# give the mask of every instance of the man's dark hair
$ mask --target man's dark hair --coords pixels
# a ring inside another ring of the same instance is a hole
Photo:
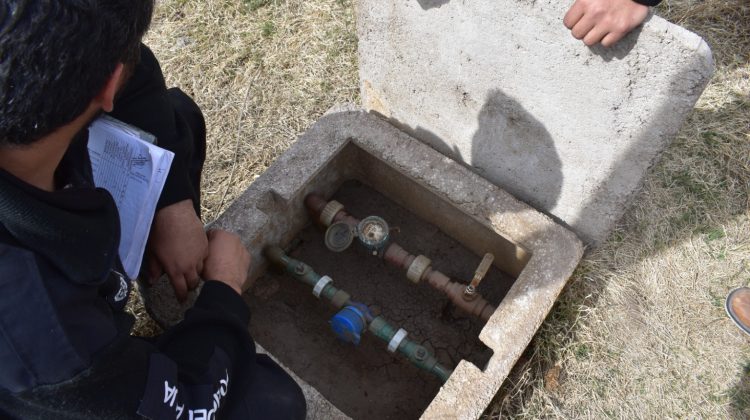
[[[84,112],[92,99],[102,90],[118,63],[133,64],[139,57],[140,41],[150,22],[155,0],[0,0],[0,146],[30,144],[73,120]]]

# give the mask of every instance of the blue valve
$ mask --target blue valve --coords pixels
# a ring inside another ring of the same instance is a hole
[[[359,308],[355,306],[346,306],[333,317],[330,322],[333,332],[340,340],[357,345],[360,341],[362,333],[367,326],[365,313]]]

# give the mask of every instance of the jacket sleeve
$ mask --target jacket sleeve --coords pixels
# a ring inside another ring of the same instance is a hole
[[[247,329],[250,313],[242,298],[230,287],[218,281],[207,281],[199,297],[182,322],[167,331],[156,341],[129,336],[132,316],[117,311],[95,322],[112,326],[120,332],[111,343],[91,356],[89,366],[72,373],[64,366],[55,366],[68,376],[50,384],[37,384],[30,389],[14,390],[5,383],[0,383],[0,413],[13,418],[100,418],[123,419],[146,417],[151,419],[174,418],[212,418],[234,404],[242,404],[247,381],[251,380],[256,368],[255,347]],[[18,376],[34,376],[37,363],[44,363],[46,358],[56,359],[61,348],[68,348],[63,337],[40,333],[37,319],[27,319],[26,325],[17,326],[18,334],[0,334],[0,352],[5,364],[16,364],[14,383],[18,384]],[[39,285],[42,281],[39,267],[29,263],[21,270],[14,268],[12,282]],[[11,252],[0,253],[0,272],[5,272],[4,267],[19,267],[17,256]],[[13,349],[38,347],[40,357],[30,360]],[[81,292],[77,305],[87,305],[85,298],[89,294]],[[33,289],[46,296],[43,287]],[[7,325],[4,313],[1,325]],[[87,359],[86,355],[79,355],[78,360]],[[8,310],[14,302],[6,302]],[[27,305],[22,302],[15,309]],[[55,278],[59,283],[65,279]]]
[[[250,314],[246,305],[240,296],[228,286],[218,281],[208,281],[203,287],[201,294],[194,307],[187,312],[184,320],[162,336],[157,343],[158,352],[150,355],[148,376],[142,389],[138,414],[151,419],[172,418],[211,418],[226,406],[229,389],[245,388],[242,383],[250,378],[255,362],[255,348],[247,329]]]
[[[141,45],[140,61],[135,67],[131,76],[116,98],[113,111],[110,115],[115,118],[139,128],[156,136],[158,145],[175,153],[175,158],[169,171],[163,191],[157,206],[157,210],[185,199],[195,199],[193,192],[198,186],[192,186],[188,165],[195,151],[188,125],[177,112],[169,96],[162,71],[156,58],[148,47]]]

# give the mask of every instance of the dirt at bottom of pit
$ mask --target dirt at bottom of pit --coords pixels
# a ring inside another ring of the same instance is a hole
[[[290,277],[272,270],[257,281],[249,300],[253,313],[250,330],[255,340],[320,392],[343,412],[355,419],[417,419],[440,389],[441,383],[437,378],[417,368],[402,356],[387,353],[387,344],[366,332],[358,346],[339,341],[330,330],[329,320],[336,312],[328,303],[314,297],[310,287]],[[311,224],[300,232],[288,254],[310,265],[318,274],[332,276],[335,286],[351,294],[353,300],[367,304],[376,315],[383,315],[394,327],[408,330],[408,337],[432,351],[443,365],[452,370],[462,358],[483,368],[493,353],[477,339],[484,322],[460,314],[443,295],[426,284],[411,284],[401,270],[386,265],[383,260],[370,256],[357,242],[344,252],[334,253],[324,246],[323,231]],[[364,184],[350,180],[332,197],[343,204],[348,212],[359,219],[372,215],[383,217],[391,227],[391,239],[413,254],[423,254],[433,260],[433,266],[456,281],[469,282],[481,259],[434,226],[423,221]],[[478,289],[494,306],[499,303],[514,281],[493,267]]]

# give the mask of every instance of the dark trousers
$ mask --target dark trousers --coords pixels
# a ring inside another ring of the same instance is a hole
[[[200,186],[203,166],[206,156],[206,127],[203,115],[197,104],[186,94],[178,88],[170,88],[168,91],[168,97],[175,109],[177,118],[182,118],[185,122],[190,131],[189,135],[185,136],[185,141],[189,141],[193,145],[189,149],[186,163],[193,193],[193,201],[196,212],[200,219],[201,213],[200,201],[201,197],[201,191]]]

